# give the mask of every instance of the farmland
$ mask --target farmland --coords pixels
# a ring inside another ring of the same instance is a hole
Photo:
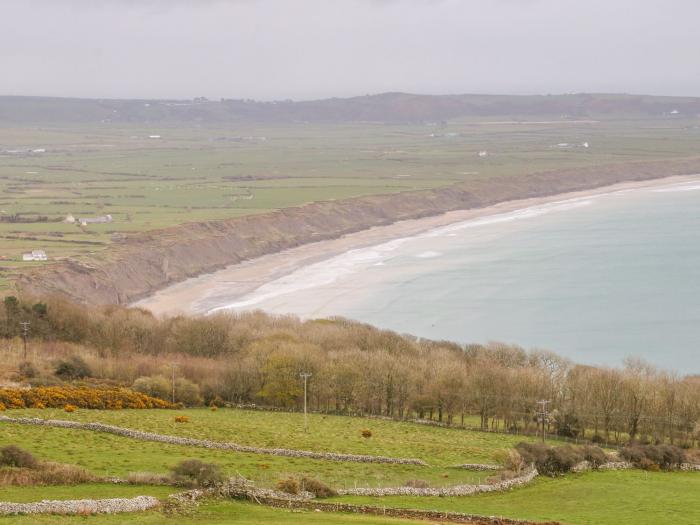
[[[108,411],[79,410],[71,414],[49,410],[12,410],[7,415],[105,422],[176,435],[192,436],[260,445],[324,451],[337,450],[367,454],[386,454],[427,459],[431,467],[353,463],[290,458],[145,442],[95,432],[1,423],[0,444],[19,443],[41,459],[82,465],[99,476],[124,476],[135,471],[163,472],[183,458],[194,458],[220,465],[228,475],[242,475],[255,481],[257,486],[274,486],[276,480],[296,473],[313,476],[339,488],[346,486],[396,486],[410,479],[424,479],[432,486],[478,482],[488,474],[450,468],[456,462],[493,462],[496,451],[508,449],[521,439],[516,437],[364,418],[311,415],[308,434],[303,429],[303,415],[257,411],[194,409],[174,412],[166,410]],[[438,510],[536,520],[554,520],[576,525],[630,523],[650,524],[664,522],[670,517],[678,524],[698,523],[697,496],[700,484],[699,473],[627,471],[570,474],[555,478],[539,478],[529,485],[506,492],[462,497],[337,497],[329,501],[387,507]],[[230,501],[208,501],[178,522],[200,519],[208,523],[243,524],[265,521],[271,523],[401,523],[396,519],[271,509],[250,504]],[[171,487],[98,484],[44,487],[0,487],[0,500],[18,502],[45,499],[108,498],[150,494],[162,499],[175,490]],[[171,522],[160,511],[150,511],[133,516],[133,523],[156,524]],[[120,523],[118,517],[96,516],[92,517],[61,518],[61,523],[85,522],[97,524]],[[0,523],[58,523],[57,517],[45,516],[34,518],[0,518]],[[189,423],[174,424],[174,415],[188,415]],[[374,433],[370,439],[360,437],[360,429],[369,428]]]
[[[296,123],[174,125],[160,122],[152,125],[113,123],[18,126],[0,126],[0,236],[2,240],[0,287],[7,291],[18,271],[68,257],[98,256],[111,244],[124,242],[132,234],[186,223],[233,218],[320,201],[437,188],[489,177],[644,160],[675,159],[696,155],[700,131],[696,118],[643,117],[609,120],[508,118],[464,117],[440,124]],[[113,222],[83,226],[61,222],[69,215],[79,218],[112,215]],[[21,254],[34,249],[46,250],[49,262],[21,261]]]

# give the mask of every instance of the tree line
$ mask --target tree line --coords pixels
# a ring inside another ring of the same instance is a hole
[[[475,423],[483,429],[533,433],[538,427],[537,400],[548,400],[547,432],[574,438],[586,437],[603,442],[666,442],[693,445],[700,437],[700,378],[663,371],[632,357],[615,369],[576,364],[551,352],[498,343],[462,345],[447,341],[433,341],[400,334],[341,318],[305,321],[291,316],[273,316],[258,312],[158,319],[143,309],[116,307],[86,307],[56,298],[37,300],[7,297],[0,315],[0,331],[8,351],[22,334],[21,322],[29,321],[33,365],[39,372],[32,377],[20,377],[29,364],[17,362],[16,378],[38,385],[58,381],[49,371],[59,355],[83,359],[91,371],[80,379],[157,389],[150,393],[170,396],[169,382],[174,366],[179,382],[190,386],[187,402],[253,404],[297,410],[303,402],[302,372],[312,373],[309,383],[309,408],[322,412],[427,419],[448,424]]]

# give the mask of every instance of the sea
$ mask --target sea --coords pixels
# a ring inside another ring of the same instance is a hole
[[[517,344],[528,349],[547,349],[579,363],[618,366],[627,357],[636,356],[663,368],[683,374],[700,373],[700,178],[670,185],[619,191],[588,197],[568,199],[506,213],[469,220],[370,247],[354,250],[299,269],[217,309],[258,309],[279,314],[295,314],[305,318],[345,317],[425,338],[470,343],[500,342]]]

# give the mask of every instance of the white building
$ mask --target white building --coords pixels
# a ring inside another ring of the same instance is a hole
[[[43,250],[34,250],[31,252],[22,254],[22,261],[47,261],[48,259],[46,252]]]

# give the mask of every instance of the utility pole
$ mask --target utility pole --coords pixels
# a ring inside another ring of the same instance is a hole
[[[24,361],[27,361],[27,341],[29,333],[30,322],[29,321],[25,321],[20,323],[22,326],[22,331],[23,343]]]
[[[172,403],[175,404],[175,370],[179,363],[173,362],[169,365],[171,366],[172,378]]]
[[[307,383],[308,379],[313,375],[307,372],[300,373],[300,377],[302,377],[304,381],[304,431],[308,433],[308,426],[307,405]]]
[[[536,404],[540,407],[537,413],[538,418],[538,422],[541,422],[542,426],[542,442],[544,443],[546,439],[546,426],[545,426],[549,419],[548,404],[552,401],[546,400],[539,400]]]

